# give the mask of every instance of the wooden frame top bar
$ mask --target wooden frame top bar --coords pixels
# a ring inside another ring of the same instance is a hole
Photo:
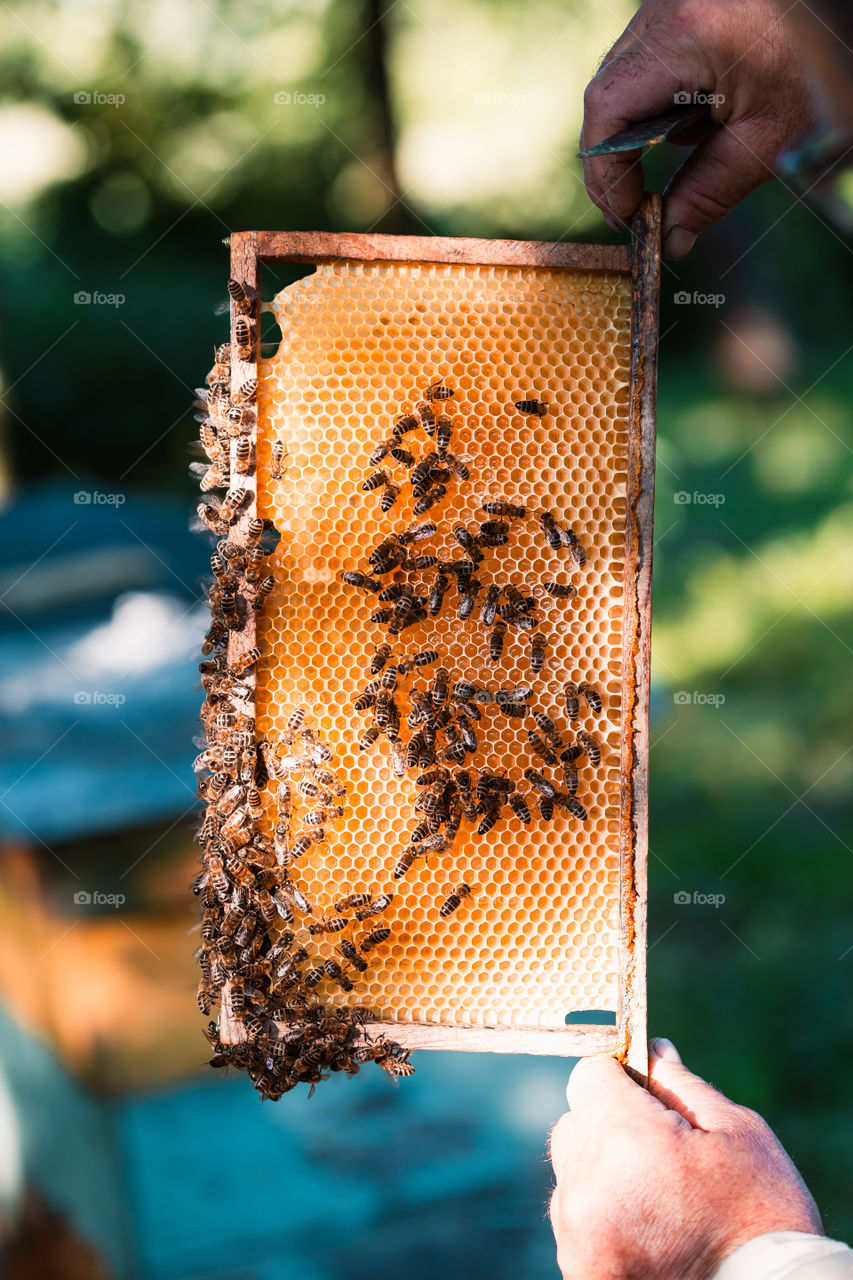
[[[257,237],[257,257],[262,262],[318,263],[341,260],[487,265],[564,270],[597,271],[631,274],[631,257],[628,245],[609,245],[550,242],[348,233],[260,231],[252,234]]]

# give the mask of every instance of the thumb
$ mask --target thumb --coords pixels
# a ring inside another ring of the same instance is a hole
[[[778,123],[766,117],[755,116],[718,127],[707,140],[697,147],[672,178],[664,194],[663,219],[663,250],[668,257],[678,259],[686,254],[699,234],[724,217],[741,200],[758,186],[775,176],[773,165],[788,136]]]
[[[663,1057],[653,1056],[650,1066],[649,1088],[654,1097],[668,1109],[678,1113],[695,1128],[707,1131],[731,1131],[737,1127],[745,1110],[733,1103],[712,1086],[678,1062]]]
[[[580,1059],[570,1075],[566,1092],[570,1111],[578,1124],[591,1129],[602,1123],[615,1128],[621,1124],[652,1119],[663,1113],[665,1107],[644,1088],[633,1081],[616,1059],[605,1054]]]

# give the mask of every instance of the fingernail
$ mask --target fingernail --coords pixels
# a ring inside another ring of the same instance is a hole
[[[670,228],[663,239],[663,251],[665,256],[671,259],[679,259],[685,257],[694,244],[698,236],[679,224]]]
[[[682,1059],[678,1051],[672,1042],[666,1038],[657,1038],[651,1040],[649,1046],[651,1055],[657,1059],[676,1064],[682,1064]]]

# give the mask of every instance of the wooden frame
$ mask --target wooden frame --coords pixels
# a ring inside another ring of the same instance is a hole
[[[660,196],[646,195],[633,221],[631,247],[558,243],[303,232],[240,232],[231,235],[231,276],[242,284],[254,304],[248,316],[232,306],[232,386],[256,377],[260,304],[259,276],[261,263],[317,263],[338,260],[388,261],[507,266],[624,273],[632,279],[632,314],[628,473],[625,550],[624,642],[622,686],[619,951],[620,997],[615,1026],[571,1025],[563,1029],[498,1029],[405,1023],[371,1023],[371,1034],[384,1033],[407,1048],[520,1053],[573,1057],[609,1051],[640,1076],[647,1075],[646,1009],[647,814],[649,730],[648,718],[655,441],[655,407],[660,249]],[[246,1038],[241,1024],[232,1017],[226,991],[222,994],[221,1040],[236,1043]],[[256,643],[253,616],[243,631],[229,633],[229,664]],[[249,495],[231,537],[239,542],[256,511],[255,476],[245,477]],[[240,317],[251,324],[251,355],[245,359],[238,356],[235,326]],[[252,693],[237,709],[253,717],[254,676],[245,678]]]

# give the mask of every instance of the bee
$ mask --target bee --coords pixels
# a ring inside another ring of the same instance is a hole
[[[556,749],[560,749],[562,745],[562,740],[554,722],[546,713],[539,711],[533,711],[533,717],[539,730]]]
[[[412,510],[415,516],[419,516],[425,513],[445,497],[447,492],[446,486],[442,484],[437,484],[432,486],[430,490],[415,503]]]
[[[251,354],[251,336],[249,326],[245,319],[238,319],[235,324],[234,329],[234,333],[239,355],[241,359],[247,359]]]
[[[263,549],[258,545],[247,548],[246,561],[246,571],[245,576],[248,583],[256,584],[260,580],[260,576],[266,559]]]
[[[368,727],[358,742],[358,748],[360,752],[369,749],[379,738],[382,730],[378,724],[373,724]]]
[[[457,727],[463,744],[468,752],[476,752],[478,745],[477,734],[464,712],[457,712],[455,723]]]
[[[445,416],[438,419],[436,429],[436,444],[440,459],[445,457],[450,444],[453,429],[451,420]]]
[[[527,708],[524,703],[503,701],[499,704],[499,708],[504,715],[510,718],[522,719],[527,713]]]
[[[206,503],[199,503],[196,509],[198,517],[211,533],[217,536],[221,536],[226,530],[227,526],[220,517],[219,510],[213,505]]]
[[[309,925],[309,934],[314,935],[339,932],[346,928],[349,922],[345,917],[335,917],[316,922]]]
[[[576,596],[578,590],[571,584],[562,584],[550,581],[544,581],[543,587],[547,594],[557,599],[567,599]]]
[[[236,518],[238,509],[246,499],[248,491],[244,488],[239,488],[229,490],[226,494],[219,511],[220,518],[230,525]]]
[[[394,897],[394,893],[384,893],[376,898],[371,902],[360,908],[356,915],[356,919],[363,920],[373,916],[382,914],[392,902]]]
[[[524,771],[524,777],[546,798],[553,800],[557,794],[557,787],[540,773],[532,768],[529,768]]]
[[[436,533],[436,524],[429,522],[415,522],[408,527],[402,534],[398,535],[399,542],[402,546],[406,546],[429,539]]]
[[[430,698],[433,706],[437,708],[442,706],[447,700],[449,694],[450,682],[449,670],[441,666],[436,672],[433,680],[430,692]]]
[[[595,737],[591,734],[585,731],[577,732],[576,740],[579,746],[581,746],[588,759],[593,766],[599,766],[601,759],[601,750],[600,745]]]
[[[360,972],[365,972],[368,968],[368,964],[362,957],[353,943],[347,940],[343,940],[337,945],[337,949],[352,966]]]
[[[388,483],[389,479],[385,471],[380,469],[370,474],[362,483],[360,487],[365,492],[370,492]]]
[[[378,593],[382,588],[382,583],[363,573],[356,571],[342,571],[339,575],[340,579],[347,585],[353,586],[366,591],[374,593]]]
[[[412,414],[408,414],[399,418],[395,423],[393,427],[393,436],[398,440],[412,431],[417,429],[420,425],[418,419]]]
[[[563,545],[568,547],[574,561],[579,567],[583,567],[587,561],[587,555],[586,551],[572,529],[565,529],[561,531],[561,541]]]
[[[526,398],[513,403],[515,407],[522,414],[544,418],[548,411],[548,405],[540,400],[533,398]]]
[[[363,892],[351,894],[334,903],[334,909],[337,913],[341,913],[368,905],[372,899],[372,894]]]
[[[559,758],[560,763],[564,765],[571,764],[579,758],[583,753],[583,747],[573,744],[560,751]]]
[[[427,605],[428,613],[433,617],[437,616],[441,609],[444,597],[449,585],[449,578],[440,571],[436,577],[431,587],[428,598]]]
[[[252,378],[246,380],[241,386],[236,394],[237,399],[244,402],[250,401],[255,399],[257,392],[257,378]]]
[[[420,572],[436,567],[439,563],[438,557],[433,555],[422,555],[409,558],[405,561],[402,567],[408,570]]]
[[[432,436],[435,428],[435,415],[431,404],[425,400],[421,400],[416,406],[416,411],[421,426],[428,435]]]
[[[273,575],[267,575],[264,579],[257,583],[255,589],[255,595],[252,603],[254,611],[258,612],[262,609],[264,601],[274,588],[275,582]]]
[[[285,880],[281,886],[279,892],[283,894],[294,903],[298,910],[304,914],[313,914],[313,906],[307,898],[298,887],[291,880]]]
[[[450,399],[455,395],[455,391],[442,384],[440,381],[433,381],[423,393],[426,401],[444,401]]]
[[[397,443],[396,437],[392,436],[375,446],[368,459],[369,466],[375,466],[386,458]]]
[[[248,543],[259,543],[264,531],[264,520],[259,517],[254,517],[249,522],[246,528],[245,535]]]
[[[242,1019],[245,1012],[245,991],[242,981],[235,979],[231,982],[230,993],[230,999],[231,1011],[236,1018]]]
[[[324,962],[324,966],[327,976],[345,991],[350,992],[354,989],[352,982],[346,977],[338,964],[334,961],[329,959]]]
[[[460,595],[458,614],[460,620],[466,620],[472,613],[482,585],[479,581],[470,577],[466,582],[461,579],[459,583]]]
[[[578,687],[578,692],[585,700],[591,711],[596,714],[601,714],[603,707],[602,700],[598,692],[594,686],[588,682],[582,682]]]
[[[227,281],[227,289],[229,294],[235,305],[236,310],[241,313],[246,313],[250,311],[252,306],[251,300],[243,285],[233,277]]]
[[[243,1019],[243,1025],[251,1039],[258,1039],[264,1035],[264,1024],[255,1016],[251,1014],[246,1014]]]
[[[477,833],[481,835],[487,834],[496,824],[500,816],[500,807],[493,799],[489,806],[486,810],[477,828]]]
[[[573,796],[558,792],[555,797],[556,802],[563,808],[581,821],[586,821],[588,817],[588,812],[582,803]]]
[[[367,954],[376,947],[380,945],[390,937],[391,933],[390,928],[384,927],[374,930],[359,943],[359,948],[363,954]]]
[[[493,584],[488,589],[485,599],[481,608],[480,617],[481,622],[486,626],[490,626],[494,623],[497,611],[498,602],[501,592],[501,587]]]
[[[559,550],[563,544],[561,534],[552,513],[548,510],[544,510],[540,512],[540,523],[545,534],[548,545],[553,550]]]
[[[505,521],[493,520],[482,523],[479,527],[478,539],[487,546],[494,547],[505,545],[509,542],[509,528]]]
[[[303,975],[302,979],[304,984],[309,990],[313,990],[325,977],[325,971],[322,965],[318,965],[306,971]]]
[[[503,499],[486,501],[480,508],[486,513],[503,518],[522,519],[526,517],[527,511],[525,506],[509,502]]]
[[[554,802],[553,798],[542,795],[539,800],[540,815],[544,821],[551,821],[554,813]]]
[[[578,771],[572,764],[564,763],[563,768],[564,781],[566,789],[566,793],[570,796],[575,796],[578,784]]]
[[[391,655],[392,650],[390,645],[386,643],[382,643],[375,648],[373,657],[371,661],[370,668],[371,674],[377,674],[383,670]]]
[[[393,879],[398,880],[404,877],[412,866],[418,855],[417,848],[411,847],[405,850],[400,855],[392,871],[392,875]]]
[[[546,654],[546,637],[540,632],[538,632],[531,637],[530,654],[530,668],[536,675],[541,671],[544,665]]]
[[[274,481],[279,481],[283,479],[284,446],[282,441],[277,440],[272,444],[271,457],[271,469],[270,478]]]
[[[259,647],[255,646],[236,658],[231,667],[231,672],[237,679],[246,674],[256,663],[260,659],[261,651]]]
[[[523,823],[528,825],[531,821],[531,814],[527,802],[521,792],[515,790],[509,794],[509,803],[515,815]]]
[[[472,891],[469,885],[463,882],[454,890],[449,894],[439,908],[439,917],[444,918],[449,917],[453,912],[457,910],[463,900],[470,896]]]
[[[291,733],[297,732],[303,725],[306,713],[306,707],[299,707],[292,712],[286,723],[286,732]]]
[[[579,717],[579,692],[577,684],[573,681],[569,681],[564,684],[564,695],[567,712],[570,721],[576,721]]]
[[[243,474],[248,471],[251,458],[251,446],[248,437],[240,437],[235,443],[232,462],[236,472]]]
[[[497,619],[492,630],[489,646],[490,660],[496,662],[500,659],[502,655],[506,631],[506,623],[499,619]]]

